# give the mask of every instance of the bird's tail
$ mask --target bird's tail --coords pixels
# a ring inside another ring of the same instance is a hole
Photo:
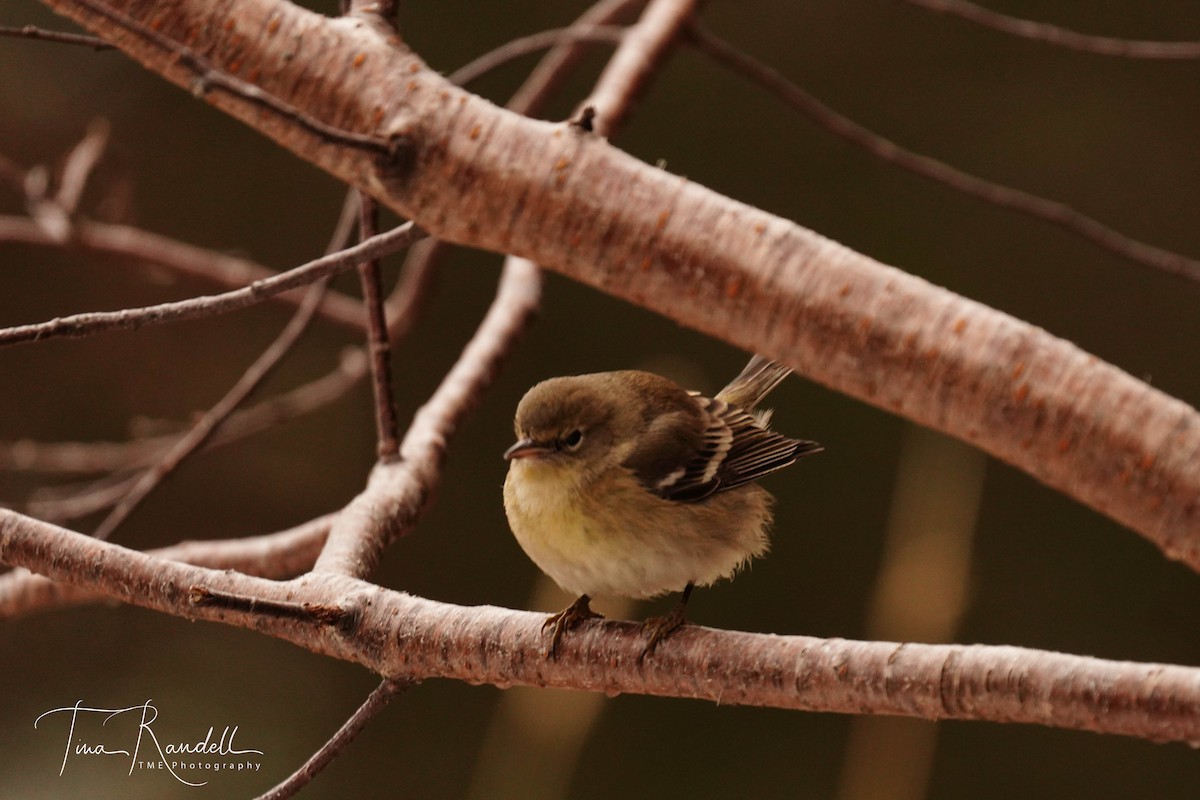
[[[747,410],[752,410],[781,382],[792,372],[791,368],[756,354],[750,360],[744,369],[724,388],[716,394],[717,399]]]

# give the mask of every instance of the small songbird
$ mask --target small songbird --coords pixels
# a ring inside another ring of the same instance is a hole
[[[767,551],[773,497],[753,481],[823,448],[814,442],[792,439],[768,429],[769,412],[753,411],[760,401],[790,373],[790,368],[755,355],[741,373],[711,400],[662,377],[642,371],[619,371],[548,379],[531,388],[517,406],[515,421],[516,442],[503,455],[511,463],[504,487],[504,507],[517,542],[541,570],[579,599],[544,623],[553,631],[548,653],[553,658],[565,632],[583,620],[598,616],[589,606],[592,595],[646,598],[682,591],[682,600],[672,612],[643,624],[649,635],[643,656],[682,624],[691,590],[732,576],[743,564]]]

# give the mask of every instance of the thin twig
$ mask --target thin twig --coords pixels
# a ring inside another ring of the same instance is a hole
[[[187,433],[179,438],[172,447],[155,465],[140,476],[129,491],[98,526],[92,535],[101,539],[106,539],[159,484],[185,460],[208,442],[216,431],[278,365],[285,355],[291,351],[314,317],[329,279],[324,278],[311,286],[298,309],[274,341],[266,348],[223,397],[194,423]],[[350,238],[355,216],[361,204],[348,196],[326,252],[330,253],[343,249]]]
[[[114,46],[97,37],[88,35],[46,30],[32,25],[18,27],[0,26],[0,36],[5,36],[38,40],[67,44],[88,46],[98,50],[115,49]]]
[[[294,796],[315,777],[348,745],[357,737],[369,722],[381,712],[395,695],[410,686],[412,682],[384,679],[359,708],[325,744],[293,774],[267,792],[257,797],[256,800],[285,800]]]
[[[219,427],[280,362],[307,328],[321,299],[328,278],[311,286],[304,301],[280,334],[243,374],[234,385],[216,404],[200,417],[186,434],[178,439],[170,451],[153,467],[141,475],[130,490],[99,525],[93,535],[101,539],[107,538],[152,491],[189,456],[202,447]]]
[[[174,444],[182,434],[172,433],[122,442],[36,442],[32,441],[0,442],[0,469],[57,474],[91,474],[142,468],[150,465]],[[235,413],[206,444],[205,450],[231,443],[316,411],[339,400],[369,372],[364,353],[359,348],[346,348],[335,371]],[[53,495],[46,498],[54,503]]]
[[[31,492],[23,506],[26,511],[36,517],[60,524],[79,519],[105,509],[110,509],[124,499],[134,490],[142,476],[122,470],[90,481],[51,485],[39,487]]]
[[[625,33],[625,29],[619,26],[600,25],[584,27],[573,25],[565,28],[552,29],[514,39],[497,48],[482,55],[460,67],[448,76],[449,81],[464,86],[493,70],[525,55],[568,43],[619,43]]]
[[[507,107],[522,114],[531,115],[536,114],[548,97],[559,88],[572,68],[585,55],[586,49],[581,42],[565,42],[557,45],[544,56],[510,100]],[[645,0],[602,0],[593,5],[577,18],[572,27],[604,26],[619,23],[637,9],[645,5]]]
[[[78,337],[106,331],[139,329],[144,326],[214,315],[246,307],[281,293],[351,269],[362,260],[385,255],[402,249],[427,234],[410,222],[337,253],[317,259],[301,266],[255,282],[238,290],[145,307],[123,309],[119,311],[83,313],[39,323],[0,329],[0,346],[64,337]]]
[[[71,151],[64,166],[58,192],[55,197],[55,202],[68,214],[73,216],[76,212],[89,178],[102,157],[108,143],[110,131],[110,124],[105,119],[95,119],[89,124],[87,132],[82,140]]]
[[[536,268],[520,259],[506,263],[495,299],[470,342],[428,402],[419,409],[401,443],[401,461],[377,465],[365,490],[343,510],[313,571],[362,576],[373,571],[387,544],[410,531],[429,503],[439,481],[449,441],[468,413],[477,405],[484,389],[491,384],[500,366],[529,322],[540,301],[541,283]]]
[[[1051,24],[1024,19],[996,12],[965,0],[904,0],[910,4],[930,11],[952,15],[996,31],[1022,38],[1091,54],[1147,59],[1200,59],[1200,41],[1158,41],[1134,40],[1086,34]]]
[[[830,132],[862,148],[875,157],[968,195],[1060,226],[1113,253],[1173,275],[1200,282],[1200,261],[1132,238],[1062,203],[986,180],[962,171],[943,162],[907,149],[840,114],[776,71],[698,25],[690,30],[692,43],[702,52],[747,78],[759,84],[792,107],[808,116]]]
[[[108,223],[77,217],[72,221],[71,235],[67,241],[53,238],[37,223],[25,217],[0,216],[0,242],[14,242],[38,246],[50,246],[72,251],[113,256],[121,262],[132,265],[149,264],[177,274],[188,275],[228,287],[238,287],[279,274],[273,270],[247,259],[200,247],[134,227]],[[364,324],[361,302],[339,292],[327,291],[318,312],[323,319],[354,330],[362,330]],[[273,295],[274,301],[298,305],[304,295],[300,290]]]
[[[370,361],[377,433],[377,457],[382,461],[394,460],[399,450],[398,422],[392,387],[391,357],[379,259],[370,259],[357,266],[367,314],[367,349]],[[378,204],[365,193],[359,192],[359,230],[361,239],[365,240],[375,235],[378,225]]]

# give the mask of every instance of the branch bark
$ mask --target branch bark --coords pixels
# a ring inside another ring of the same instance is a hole
[[[644,639],[640,625],[631,622],[589,621],[565,638],[555,661],[544,658],[543,615],[489,607],[460,607],[392,591],[344,575],[315,573],[284,583],[169,561],[88,537],[6,510],[0,510],[0,560],[116,599],[191,619],[205,619],[257,630],[316,652],[361,664],[395,681],[449,678],[500,686],[527,685],[705,699],[718,703],[846,713],[878,713],[936,719],[965,719],[1031,723],[1168,741],[1200,742],[1200,668],[1112,661],[1014,647],[904,644],[718,631],[696,626],[682,628],[643,661]],[[192,598],[215,594],[241,597],[262,610],[274,602],[290,611],[281,615],[193,604]]]
[[[725,340],[779,359],[827,386],[967,441],[1141,533],[1173,558],[1200,567],[1200,413],[1047,332],[856,253],[809,230],[648,166],[612,148],[601,137],[508,113],[449,84],[400,43],[357,19],[331,20],[274,0],[236,0],[220,5],[184,0],[164,5],[116,0],[102,8],[92,0],[44,0],[171,81],[190,88],[204,78],[205,99],[332,174],[369,192],[441,239],[523,257]],[[213,74],[238,74],[254,84],[252,93],[229,81],[212,83]]]

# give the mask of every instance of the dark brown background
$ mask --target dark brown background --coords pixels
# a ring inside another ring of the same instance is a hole
[[[987,177],[1065,201],[1143,240],[1200,256],[1200,105],[1196,101],[1200,62],[1141,62],[1071,53],[991,33],[890,0],[768,2],[709,3],[705,22],[841,110],[901,143]],[[1052,227],[980,204],[878,163],[689,51],[671,61],[616,143],[639,157],[794,220],[877,258],[1044,327],[1194,405],[1200,398],[1200,288],[1107,254]],[[368,673],[244,631],[183,622],[131,608],[92,607],[4,622],[0,652],[0,792],[6,796],[247,797],[288,773],[337,727],[376,682]],[[116,54],[0,38],[0,152],[23,165],[57,161],[97,115],[113,121],[113,142],[87,207],[118,186],[131,191],[132,220],[146,228],[285,268],[318,254],[332,227],[343,187]],[[1006,466],[989,462],[975,537],[969,604],[957,641],[1011,644],[1123,659],[1200,665],[1200,579],[1137,536]],[[526,607],[536,573],[508,534],[499,499],[512,410],[527,386],[550,375],[636,366],[662,369],[710,391],[741,367],[743,353],[555,276],[548,277],[543,313],[479,412],[456,439],[438,502],[416,534],[391,550],[377,579],[384,585],[451,602]],[[767,482],[780,499],[773,553],[736,581],[696,594],[692,618],[712,626],[824,636],[862,637],[907,423],[798,378],[785,383],[774,400],[777,428],[825,443],[828,452]],[[0,351],[0,439],[120,439],[132,417],[180,418],[215,401],[283,324],[288,311],[269,305],[213,320]],[[606,700],[570,784],[570,797],[834,797],[849,719],[639,697]],[[276,530],[339,507],[361,487],[374,450],[368,396],[363,391],[309,419],[191,462],[124,525],[116,540],[137,547]],[[943,723],[928,797],[1194,798],[1200,783],[1200,756],[1185,747],[1018,726]],[[465,797],[500,689],[433,681],[402,696],[304,797]],[[204,789],[187,789],[157,775],[74,761],[60,779],[61,730],[33,730],[38,713],[77,700],[124,707],[150,698],[163,714],[159,729],[178,738],[237,723],[240,743],[266,750],[263,773],[253,778],[219,775]],[[206,285],[107,262],[6,245],[0,251],[0,326],[178,298],[206,290]],[[461,251],[445,265],[426,318],[396,354],[397,391],[403,419],[427,396],[475,326],[496,284],[498,257]],[[404,3],[403,34],[429,63],[445,72],[514,36],[569,23],[583,3]],[[989,6],[1099,33],[1145,38],[1200,39],[1200,8],[1193,2],[1009,2]],[[350,336],[319,322],[267,388],[281,390],[329,369]],[[67,28],[31,0],[0,5],[0,24]],[[506,98],[532,59],[478,84],[489,99]],[[593,82],[599,53],[550,115],[561,118]],[[29,480],[0,475],[4,498],[21,498]],[[524,797],[540,797],[537,774],[511,776]],[[0,210],[20,214],[19,201],[6,189]]]

